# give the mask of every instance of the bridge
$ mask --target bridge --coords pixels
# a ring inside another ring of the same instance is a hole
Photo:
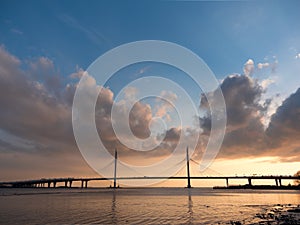
[[[79,181],[81,184],[80,188],[88,188],[88,181],[113,181],[113,188],[117,188],[117,180],[143,180],[147,179],[158,180],[187,180],[187,188],[191,188],[191,180],[223,180],[226,182],[226,186],[229,187],[229,181],[237,179],[245,179],[248,181],[248,185],[252,187],[252,180],[274,180],[277,187],[282,186],[282,180],[300,180],[300,176],[283,176],[279,175],[273,176],[274,175],[260,176],[205,176],[190,176],[190,167],[189,163],[194,160],[189,158],[189,153],[187,147],[186,154],[186,159],[187,176],[173,176],[169,177],[155,176],[129,177],[117,177],[117,151],[115,151],[114,170],[114,177],[107,178],[103,177],[85,178],[51,178],[45,179],[45,178],[33,180],[16,181],[6,182],[0,182],[0,187],[25,188],[33,188],[42,187],[53,188],[60,187],[71,188],[73,183]],[[58,186],[58,183],[63,184]]]
[[[46,187],[51,188],[60,187],[71,188],[73,183],[77,181],[81,182],[81,188],[88,188],[88,181],[94,181],[115,180],[114,176],[110,178],[94,177],[96,178],[54,178],[44,179],[30,180],[20,181],[4,182],[0,182],[0,187],[26,188],[26,187],[30,188],[39,187]],[[192,176],[188,178],[184,176],[172,177],[164,177],[157,176],[153,177],[117,177],[116,180],[138,180],[149,179],[156,180],[154,179],[183,180],[187,180],[187,183],[192,184],[189,182],[192,180],[224,180],[228,188],[229,184],[229,180],[240,179],[244,179],[248,180],[248,185],[252,186],[252,180],[274,180],[277,187],[278,186],[282,186],[282,180],[300,180],[300,177],[294,176]],[[191,188],[191,184],[189,187],[187,184],[187,188]],[[58,186],[58,183],[60,183],[63,185]]]

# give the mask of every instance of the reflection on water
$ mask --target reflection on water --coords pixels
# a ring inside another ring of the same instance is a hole
[[[116,208],[116,192],[115,188],[112,192],[112,199],[111,212],[112,216],[111,221],[113,224],[117,224]]]
[[[300,195],[299,191],[291,191],[225,190],[214,190],[206,188],[194,188],[190,189],[182,188],[154,188],[124,189],[89,189],[85,190],[77,189],[0,189],[0,222],[4,224],[39,224],[43,223],[58,224],[90,223],[97,224],[199,224],[230,224],[230,221],[246,221],[253,217],[268,207],[272,207],[277,204],[300,204]]]
[[[193,203],[192,198],[191,191],[192,190],[188,189],[188,213],[187,211],[188,219],[188,224],[192,224],[193,218]]]

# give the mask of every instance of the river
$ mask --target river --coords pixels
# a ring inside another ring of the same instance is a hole
[[[92,188],[85,189],[41,188],[24,189],[0,188],[0,223],[3,224],[258,224],[268,220],[271,221],[270,224],[280,224],[278,218],[271,223],[274,216],[263,216],[280,210],[280,215],[286,213],[290,209],[297,209],[300,202],[300,191],[264,190],[214,190],[210,188],[122,188],[118,189]],[[300,214],[295,211],[294,216]]]

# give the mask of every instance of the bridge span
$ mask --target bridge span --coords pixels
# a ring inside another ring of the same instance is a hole
[[[154,179],[165,180],[187,180],[187,187],[191,187],[191,185],[189,186],[191,180],[223,180],[226,182],[226,186],[229,186],[229,180],[240,179],[244,179],[248,180],[248,185],[252,187],[252,180],[274,180],[277,187],[278,186],[282,186],[282,180],[300,180],[300,177],[296,176],[275,176],[269,175],[267,176],[192,176],[190,177],[186,176],[162,177],[158,176],[148,177],[144,176],[144,177],[116,177],[105,178],[101,177],[87,178],[53,178],[32,180],[18,181],[4,182],[0,182],[0,187],[26,188],[26,187],[30,188],[41,187],[53,188],[60,187],[71,188],[73,183],[77,181],[81,182],[81,188],[88,188],[88,181],[100,181],[109,180],[113,181],[124,180],[138,180],[149,179],[156,180]],[[58,186],[59,182],[61,185]]]
[[[278,186],[282,186],[282,180],[300,180],[300,176],[274,176],[270,175],[264,176],[190,176],[190,171],[189,162],[194,160],[189,158],[189,153],[187,147],[186,154],[186,160],[187,176],[173,176],[169,177],[157,176],[152,176],[130,177],[117,177],[117,149],[115,152],[115,156],[114,177],[106,178],[102,177],[86,178],[49,178],[45,179],[45,178],[33,180],[16,181],[4,182],[0,182],[0,187],[25,188],[33,188],[42,187],[53,188],[60,187],[71,188],[73,183],[77,181],[81,182],[81,188],[88,188],[88,181],[113,181],[113,188],[117,188],[117,180],[143,180],[147,179],[158,180],[187,180],[187,188],[191,188],[191,180],[223,180],[226,182],[226,186],[229,187],[229,181],[236,179],[246,179],[248,182],[248,186],[252,186],[252,180],[274,180],[277,187]],[[58,183],[60,184],[58,187]]]

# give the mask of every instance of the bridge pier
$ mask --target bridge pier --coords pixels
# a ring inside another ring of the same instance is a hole
[[[279,185],[282,186],[282,181],[283,180],[279,179]]]
[[[226,178],[226,187],[229,187],[229,180],[230,179]]]
[[[87,188],[88,186],[88,180],[81,180],[81,188]]]
[[[46,183],[48,184],[48,188],[50,188],[51,184],[51,182]]]
[[[70,189],[72,186],[72,182],[74,181],[70,180],[65,180],[64,183],[65,183],[64,187],[67,188],[69,187]]]
[[[278,179],[275,179],[276,186],[278,186]]]
[[[56,182],[53,182],[53,188],[56,188]]]
[[[251,178],[248,178],[248,182],[249,186],[252,186],[252,182]]]

